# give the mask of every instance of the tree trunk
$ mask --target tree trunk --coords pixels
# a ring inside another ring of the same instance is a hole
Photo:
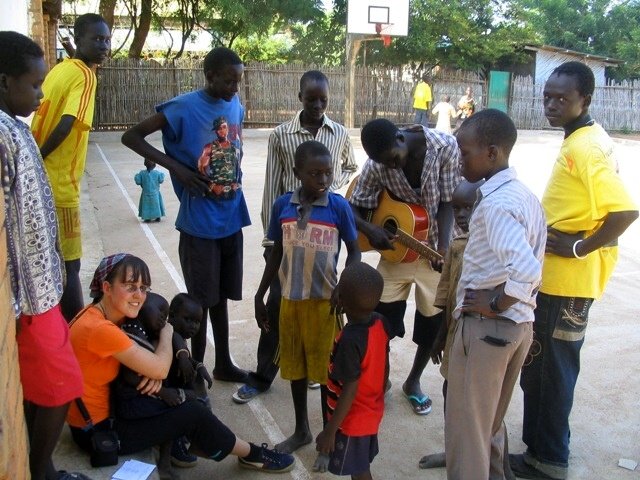
[[[99,7],[99,13],[105,20],[111,31],[113,29],[114,19],[114,12],[117,0],[100,0]]]
[[[141,5],[141,9],[138,23],[135,27],[133,40],[129,49],[128,58],[140,58],[150,28],[152,16],[152,0],[142,0]]]

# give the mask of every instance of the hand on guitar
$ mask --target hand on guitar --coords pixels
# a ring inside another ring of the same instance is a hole
[[[376,225],[369,223],[367,226],[366,231],[363,231],[372,247],[378,250],[395,250],[393,243],[397,238],[397,236],[385,229]]]
[[[434,258],[430,258],[431,265],[434,270],[441,273],[444,263],[444,258],[446,253],[447,252],[443,249],[438,248],[437,252],[440,256],[441,257],[436,259]]]

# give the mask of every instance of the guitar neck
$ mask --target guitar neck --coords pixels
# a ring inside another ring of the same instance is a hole
[[[394,233],[398,236],[396,241],[419,254],[422,257],[434,260],[442,260],[443,258],[439,253],[416,239],[408,233],[398,228]]]

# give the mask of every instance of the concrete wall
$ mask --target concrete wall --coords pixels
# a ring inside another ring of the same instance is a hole
[[[7,260],[4,197],[0,194],[0,396],[0,480],[9,479],[16,480],[29,479],[26,427],[23,414],[22,399],[22,390],[20,382],[17,347],[15,339],[16,331],[16,324],[10,299],[10,288],[7,265]]]
[[[0,30],[11,30],[16,31],[25,35],[29,35],[30,31],[29,25],[28,8],[29,4],[28,0],[1,0],[3,14],[0,17]]]

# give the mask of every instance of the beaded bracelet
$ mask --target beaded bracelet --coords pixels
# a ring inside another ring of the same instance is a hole
[[[577,240],[573,245],[572,249],[574,257],[581,260],[586,258],[587,257],[587,253],[583,256],[578,255],[577,250],[577,245],[584,241],[581,239],[579,240]]]

